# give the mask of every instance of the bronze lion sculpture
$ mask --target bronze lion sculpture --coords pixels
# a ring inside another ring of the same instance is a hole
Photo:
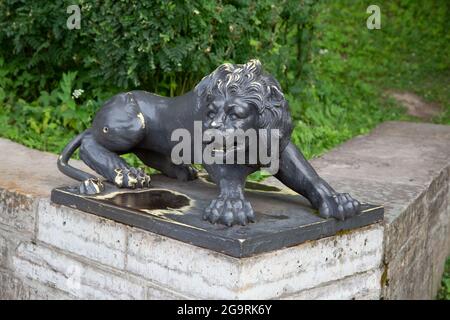
[[[288,104],[277,81],[263,71],[259,60],[252,60],[245,64],[223,64],[205,78],[191,91],[181,96],[171,98],[163,97],[144,91],[134,91],[118,94],[107,101],[97,113],[90,128],[77,136],[67,145],[58,159],[58,168],[65,174],[81,182],[80,193],[93,194],[103,191],[102,181],[94,176],[68,165],[68,161],[76,149],[80,147],[80,157],[89,167],[119,188],[144,188],[150,186],[150,178],[143,170],[129,166],[119,155],[133,152],[146,165],[158,170],[168,177],[191,181],[198,176],[191,163],[179,163],[173,160],[172,150],[178,143],[171,138],[174,131],[181,128],[192,134],[197,120],[205,130],[212,129],[225,136],[238,130],[245,131],[251,129],[267,132],[274,129],[278,138],[278,171],[273,175],[292,190],[306,197],[323,218],[332,217],[343,220],[360,212],[360,203],[348,194],[338,193],[322,179],[290,140],[292,127]],[[213,181],[219,186],[219,194],[204,211],[203,218],[213,223],[220,223],[229,226],[236,224],[245,225],[255,219],[251,204],[245,199],[244,192],[246,177],[262,167],[257,156],[256,162],[234,163],[202,163]],[[214,139],[201,141],[202,151],[209,147],[216,157],[226,157],[237,148],[211,148]],[[239,148],[248,156],[250,144],[244,139]],[[194,151],[186,151],[183,157],[195,158]]]

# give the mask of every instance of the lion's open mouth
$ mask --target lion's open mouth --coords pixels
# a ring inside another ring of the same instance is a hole
[[[240,146],[236,143],[230,147],[227,147],[226,145],[219,147],[214,147],[212,150],[213,153],[224,153],[224,154],[232,152],[239,152],[244,150],[245,149],[244,146]]]
[[[230,152],[239,151],[239,149],[238,148],[234,146],[230,148],[227,149],[226,146],[222,148],[214,148],[211,150],[215,153],[226,153]]]
[[[212,151],[213,155],[218,154],[225,154],[223,155],[233,152],[242,152],[246,150],[246,148],[245,144],[240,144],[236,141],[233,141],[232,145],[229,141],[227,144],[226,139],[222,139],[225,140],[222,144],[217,141],[216,141],[215,137],[211,137],[211,141],[205,141],[202,143],[206,146],[207,145],[213,145]]]

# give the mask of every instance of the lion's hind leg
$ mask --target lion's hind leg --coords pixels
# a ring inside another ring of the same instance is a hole
[[[142,149],[137,149],[132,151],[139,157],[142,162],[148,166],[160,171],[165,175],[171,178],[177,179],[181,181],[188,181],[196,179],[198,177],[197,170],[192,166],[187,164],[183,164],[177,165],[173,164],[170,157],[164,155],[158,152]]]
[[[81,144],[80,151],[80,157],[89,167],[109,181],[113,183],[118,187],[123,188],[139,188],[149,186],[150,181],[150,177],[140,169],[130,167],[118,154],[111,151],[104,147],[96,141],[92,134],[88,133],[84,138]],[[79,191],[83,191],[83,187],[87,192],[85,193],[96,193],[97,188],[93,185],[91,181],[84,181]]]

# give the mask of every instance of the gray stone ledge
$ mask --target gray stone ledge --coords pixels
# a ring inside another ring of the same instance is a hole
[[[0,178],[0,299],[72,299],[76,298],[131,299],[203,299],[207,298],[260,299],[394,299],[433,298],[437,291],[445,260],[450,250],[450,126],[396,122],[388,122],[379,126],[369,135],[355,138],[311,162],[319,173],[341,192],[349,192],[362,201],[385,205],[385,222],[277,251],[241,259],[234,258],[130,227],[69,208],[52,205],[49,200],[50,191],[55,187],[75,183],[56,170],[56,155],[32,150],[1,138],[0,170],[3,174]],[[284,188],[277,180],[270,178],[265,182]],[[85,167],[79,161],[72,161],[76,166]]]

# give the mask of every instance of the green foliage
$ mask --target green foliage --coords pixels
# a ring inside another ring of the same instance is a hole
[[[29,103],[22,99],[4,95],[0,96],[0,102],[3,106],[0,112],[0,126],[2,127],[1,134],[14,140],[19,141],[30,147],[44,150],[57,151],[61,150],[68,141],[67,138],[76,134],[82,131],[90,124],[90,120],[99,103],[91,100],[87,101],[82,105],[78,105],[72,94],[77,73],[75,72],[69,72],[63,75],[58,87],[50,92],[45,91],[41,91],[40,96],[36,100]],[[0,67],[2,67],[2,60],[0,60]]]
[[[133,89],[142,89],[172,96],[189,90],[205,75],[224,62],[243,63],[254,57],[259,58],[283,80],[286,88],[291,84],[307,53],[312,14],[315,1],[307,0],[296,2],[285,0],[274,4],[271,0],[256,1],[252,0],[222,1],[203,0],[195,1],[169,1],[165,0],[141,1],[78,1],[81,8],[81,29],[69,30],[66,26],[68,1],[59,2],[7,0],[0,2],[0,42],[5,45],[0,46],[0,103],[4,106],[0,110],[0,134],[34,148],[55,152],[59,152],[71,137],[88,126],[94,113],[106,98],[118,92]],[[83,89],[84,93],[78,98],[71,97],[74,89]],[[138,162],[134,157],[127,157],[134,163]]]
[[[367,3],[362,1],[348,0],[346,1],[322,1],[317,7],[308,59],[303,66],[303,76],[296,84],[289,87],[288,97],[295,122],[295,128],[292,139],[302,150],[308,158],[319,155],[329,149],[356,135],[365,134],[380,122],[388,120],[417,120],[406,116],[396,102],[387,98],[385,93],[389,89],[407,90],[417,93],[426,99],[440,103],[444,110],[443,115],[437,118],[434,122],[450,124],[450,62],[448,58],[449,44],[448,22],[449,2],[441,0],[429,1],[425,4],[412,0],[381,1],[377,4],[381,7],[382,23],[382,30],[370,30],[366,29]]]
[[[444,273],[441,283],[441,288],[437,296],[437,299],[442,300],[450,300],[450,257],[449,257],[446,262]]]
[[[287,73],[300,69],[301,62],[296,58],[302,55],[291,50],[300,50],[306,37],[302,36],[310,26],[311,11],[315,1],[310,0],[294,1],[283,0],[275,4],[270,0],[250,0],[216,1],[211,0],[177,1],[160,0],[144,1],[92,1],[80,0],[81,14],[81,29],[69,30],[66,26],[67,15],[66,8],[74,1],[27,1],[5,0],[0,3],[0,42],[6,44],[0,47],[0,54],[14,69],[14,82],[21,81],[19,93],[22,98],[32,99],[37,97],[41,90],[52,90],[63,72],[78,70],[77,87],[84,87],[90,99],[95,96],[90,92],[99,88],[111,91],[139,88],[164,94],[173,95],[188,91],[206,74],[225,61],[243,63],[254,57],[267,60],[268,64],[282,66],[282,72]]]

